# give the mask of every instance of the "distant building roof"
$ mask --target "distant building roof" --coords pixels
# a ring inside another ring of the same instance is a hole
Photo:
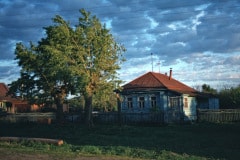
[[[0,96],[3,97],[1,96],[6,96],[7,91],[8,93],[8,88],[4,83],[0,83]]]
[[[21,100],[21,98],[17,97],[12,97],[11,95],[7,95],[7,94],[9,90],[8,86],[6,84],[2,83],[0,83],[0,101],[7,101],[17,103],[28,103],[25,101]]]
[[[157,73],[153,72],[149,72],[143,75],[124,85],[123,86],[123,91],[132,90],[157,90],[162,89],[174,91],[180,93],[194,95],[199,92],[194,89],[172,78],[172,72],[170,69],[170,75],[168,76],[165,74]]]

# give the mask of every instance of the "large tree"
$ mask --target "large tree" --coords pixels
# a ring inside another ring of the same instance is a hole
[[[92,105],[94,95],[98,92],[103,92],[104,89],[108,90],[114,87],[117,80],[117,70],[120,69],[120,64],[124,59],[122,56],[122,52],[125,51],[125,48],[117,43],[115,41],[109,30],[104,27],[100,22],[95,16],[91,16],[90,13],[84,10],[80,10],[83,16],[79,19],[79,23],[76,27],[74,41],[74,45],[76,45],[76,51],[78,58],[77,57],[78,62],[74,62],[79,66],[79,74],[82,75],[81,83],[83,84],[80,89],[81,92],[85,98],[85,104],[86,122],[90,127],[92,124]]]
[[[92,102],[94,95],[98,92],[110,87],[118,80],[117,74],[117,70],[120,69],[120,65],[123,60],[122,53],[126,50],[123,46],[117,43],[107,28],[94,16],[82,9],[80,10],[81,16],[77,25],[71,27],[70,23],[65,21],[61,16],[57,16],[53,19],[54,25],[45,28],[46,32],[46,37],[40,40],[37,45],[30,43],[29,47],[24,46],[21,42],[17,44],[15,53],[20,67],[21,65],[21,77],[16,81],[11,84],[11,91],[20,90],[27,99],[31,99],[33,102],[40,99],[48,100],[53,99],[57,106],[57,120],[63,120],[63,103],[68,93],[75,94],[80,94],[84,96],[85,102],[86,124],[92,127]]]

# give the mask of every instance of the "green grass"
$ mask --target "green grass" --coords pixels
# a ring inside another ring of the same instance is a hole
[[[156,127],[152,126],[128,126],[106,125],[97,125],[91,130],[80,124],[70,124],[60,125],[54,124],[50,125],[36,124],[14,124],[0,123],[0,136],[36,137],[41,138],[48,138],[63,139],[65,143],[61,146],[29,142],[12,143],[0,142],[0,148],[15,148],[16,152],[20,150],[20,152],[32,152],[70,156],[74,157],[80,155],[111,156],[129,157],[147,159],[228,159],[238,159],[240,156],[240,123],[224,124],[215,124],[207,123],[188,125],[176,125],[160,126]]]

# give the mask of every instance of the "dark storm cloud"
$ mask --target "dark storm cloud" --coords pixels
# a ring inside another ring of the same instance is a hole
[[[156,22],[159,22],[159,26],[149,31],[154,34],[156,39],[155,43],[152,47],[153,52],[158,53],[160,58],[164,59],[164,63],[161,65],[172,65],[176,64],[178,59],[187,63],[191,63],[194,69],[199,71],[204,70],[206,71],[212,68],[216,68],[224,63],[229,65],[234,66],[235,70],[239,70],[240,66],[238,62],[239,56],[227,57],[220,57],[216,54],[230,55],[240,51],[239,45],[240,41],[239,32],[240,25],[239,20],[239,3],[236,1],[228,1],[225,9],[225,3],[216,3],[212,4],[210,1],[205,4],[201,4],[203,8],[202,10],[190,8],[188,13],[185,8],[181,11],[174,10],[163,12],[162,10],[161,14],[156,16],[149,11],[149,15],[153,17]],[[239,73],[230,72],[235,75],[232,77],[239,77]],[[228,67],[222,67],[223,72],[229,73],[226,69]],[[170,28],[169,24],[175,25],[176,29]],[[204,54],[206,52],[217,53],[212,55]],[[217,79],[212,76],[205,78],[215,80]],[[222,77],[218,77],[219,81],[226,78]],[[193,56],[196,54],[203,55],[198,57]],[[200,79],[204,79],[204,75]],[[176,13],[179,13],[179,17]],[[223,74],[221,75],[225,76],[227,75]]]
[[[5,60],[4,65],[1,64],[0,67],[0,74],[1,72],[0,76],[1,74],[0,78],[0,82],[4,82],[9,83],[14,80],[16,80],[16,79],[19,75],[20,70],[19,67],[15,66],[17,65],[13,66],[11,61],[11,64],[10,61],[8,65],[6,62]]]
[[[19,72],[19,70],[14,70],[17,69],[12,67],[12,66],[0,66],[0,71],[2,76],[3,74],[3,77],[8,77],[12,75],[13,74],[15,74]]]
[[[7,39],[2,40],[1,38],[0,40],[0,50],[1,48],[0,52],[1,58],[0,58],[1,60],[6,59],[13,59],[14,57],[13,51],[14,53],[13,46],[16,45],[9,40]]]
[[[78,17],[80,16],[79,9],[84,8],[92,14],[97,16],[101,22],[106,23],[116,40],[127,48],[125,55],[128,61],[123,66],[123,77],[136,76],[149,70],[146,66],[141,68],[141,64],[145,63],[150,64],[151,57],[150,53],[154,53],[153,59],[155,63],[161,59],[163,68],[177,65],[181,62],[192,64],[192,68],[203,69],[202,73],[198,73],[203,77],[208,67],[219,67],[222,65],[234,65],[236,71],[240,69],[239,56],[235,56],[240,52],[240,2],[236,0],[220,1],[204,0],[198,1],[180,0],[182,1],[156,0],[151,0],[147,1],[141,0],[134,0],[130,1],[122,0],[93,0],[89,1],[83,0],[60,1],[48,0],[10,0],[8,1],[0,1],[0,61],[14,59],[14,54],[15,44],[20,41],[27,45],[31,40],[35,43],[45,36],[43,27],[52,25],[52,19],[56,14],[60,15],[74,26],[78,23]],[[7,73],[15,74],[10,67],[0,67],[1,72],[0,77],[7,76]],[[182,73],[179,71],[176,75],[180,77]],[[12,65],[16,71],[16,64]],[[204,79],[211,79],[210,75]],[[235,77],[240,76],[237,72]],[[138,69],[134,69],[137,65]]]
[[[51,19],[47,13],[50,11],[50,8],[37,3],[35,4],[29,4],[29,2],[25,1],[10,1],[5,4],[2,4],[2,6],[0,14],[1,19],[0,20],[0,28],[1,40],[0,38],[1,46],[1,59],[13,59],[14,55],[14,51],[15,45],[16,43],[21,41],[22,42],[27,43],[31,41],[37,41],[39,37],[43,36],[42,31],[42,27],[43,27],[51,22]]]

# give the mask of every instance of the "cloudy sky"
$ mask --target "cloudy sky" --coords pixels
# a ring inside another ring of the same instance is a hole
[[[119,73],[120,78],[127,82],[147,72],[151,71],[164,73],[169,72],[169,68],[173,68],[173,77],[178,80],[190,86],[198,86],[205,83],[215,88],[228,85],[236,85],[240,84],[240,1],[236,0],[40,0],[0,0],[0,82],[9,83],[18,78],[20,69],[14,59],[14,53],[16,42],[22,42],[27,45],[31,40],[35,43],[45,36],[43,28],[52,24],[51,18],[58,14],[73,25],[77,24],[78,17],[80,16],[79,9],[83,8],[95,15],[99,18],[102,23],[105,23],[115,37],[116,41],[124,45],[127,50],[124,54],[127,60],[123,65]]]

